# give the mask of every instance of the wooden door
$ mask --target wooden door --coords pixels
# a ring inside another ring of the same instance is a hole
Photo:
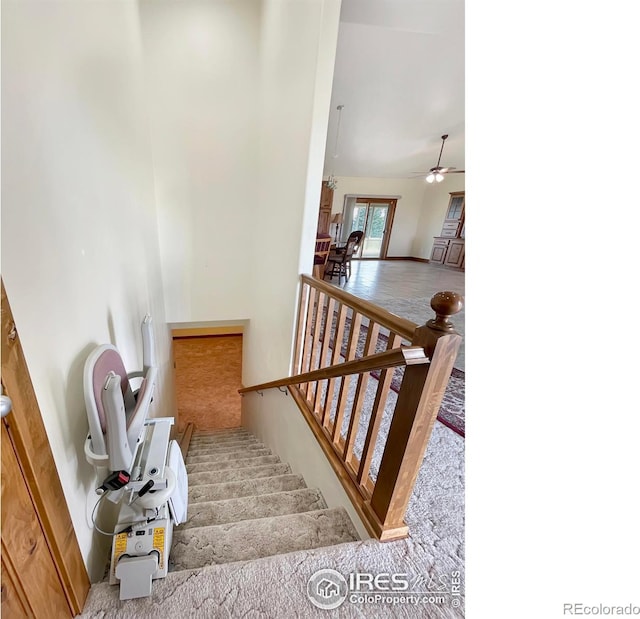
[[[1,609],[2,617],[64,618],[79,615],[84,605],[90,585],[35,395],[5,289],[2,282],[1,327],[2,382],[4,393],[12,399],[12,411],[2,419],[1,528],[2,561]]]
[[[2,499],[1,511],[2,521],[2,561],[1,612],[3,618],[52,617],[60,618],[73,616],[68,603],[34,505],[20,467],[6,420],[2,419],[1,463]]]

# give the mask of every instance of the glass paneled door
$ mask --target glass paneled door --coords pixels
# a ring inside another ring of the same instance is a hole
[[[396,200],[370,199],[358,198],[353,209],[351,231],[361,230],[365,233],[357,257],[362,258],[377,259],[386,257],[388,242]]]

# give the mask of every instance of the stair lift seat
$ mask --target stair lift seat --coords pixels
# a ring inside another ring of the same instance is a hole
[[[109,580],[112,585],[120,582],[120,600],[151,595],[152,580],[166,576],[174,524],[186,520],[188,489],[186,471],[180,450],[176,442],[169,439],[173,418],[148,418],[157,376],[151,318],[147,315],[142,324],[143,348],[143,370],[127,374],[119,353],[114,346],[106,344],[97,347],[86,360],[84,372],[84,393],[90,431],[85,442],[85,454],[88,462],[95,467],[100,485],[95,491],[119,506],[117,523],[114,529]],[[135,392],[131,386],[134,379],[142,379],[139,387]]]
[[[127,470],[132,461],[138,442],[142,440],[144,425],[152,398],[157,374],[157,368],[149,367],[136,394],[132,391],[130,379],[139,378],[142,372],[127,374],[117,349],[111,345],[103,345],[96,348],[90,355],[85,364],[84,384],[85,402],[87,408],[93,458],[92,464],[99,466],[104,465],[110,471]],[[107,414],[107,409],[113,413]]]

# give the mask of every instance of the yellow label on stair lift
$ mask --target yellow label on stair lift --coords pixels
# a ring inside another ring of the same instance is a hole
[[[163,569],[164,552],[165,534],[165,527],[158,527],[154,529],[153,538],[153,548],[158,551],[160,556],[159,565],[159,569]]]
[[[115,537],[114,548],[114,554],[111,569],[115,575],[115,568],[118,562],[120,556],[126,552],[127,548],[127,543],[128,537],[127,533],[120,533]]]

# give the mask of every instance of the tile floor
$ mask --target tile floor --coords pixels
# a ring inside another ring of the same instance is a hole
[[[435,315],[430,307],[430,299],[436,293],[442,291],[452,291],[465,295],[465,276],[464,272],[426,263],[400,260],[396,261],[354,261],[352,263],[352,274],[348,282],[342,281],[341,288],[356,296],[373,302],[395,314],[421,324]],[[452,321],[460,335],[465,335],[464,307],[461,312],[453,317]],[[465,344],[464,338],[454,367],[465,370]],[[338,286],[337,276],[331,279],[327,276],[326,281]]]

